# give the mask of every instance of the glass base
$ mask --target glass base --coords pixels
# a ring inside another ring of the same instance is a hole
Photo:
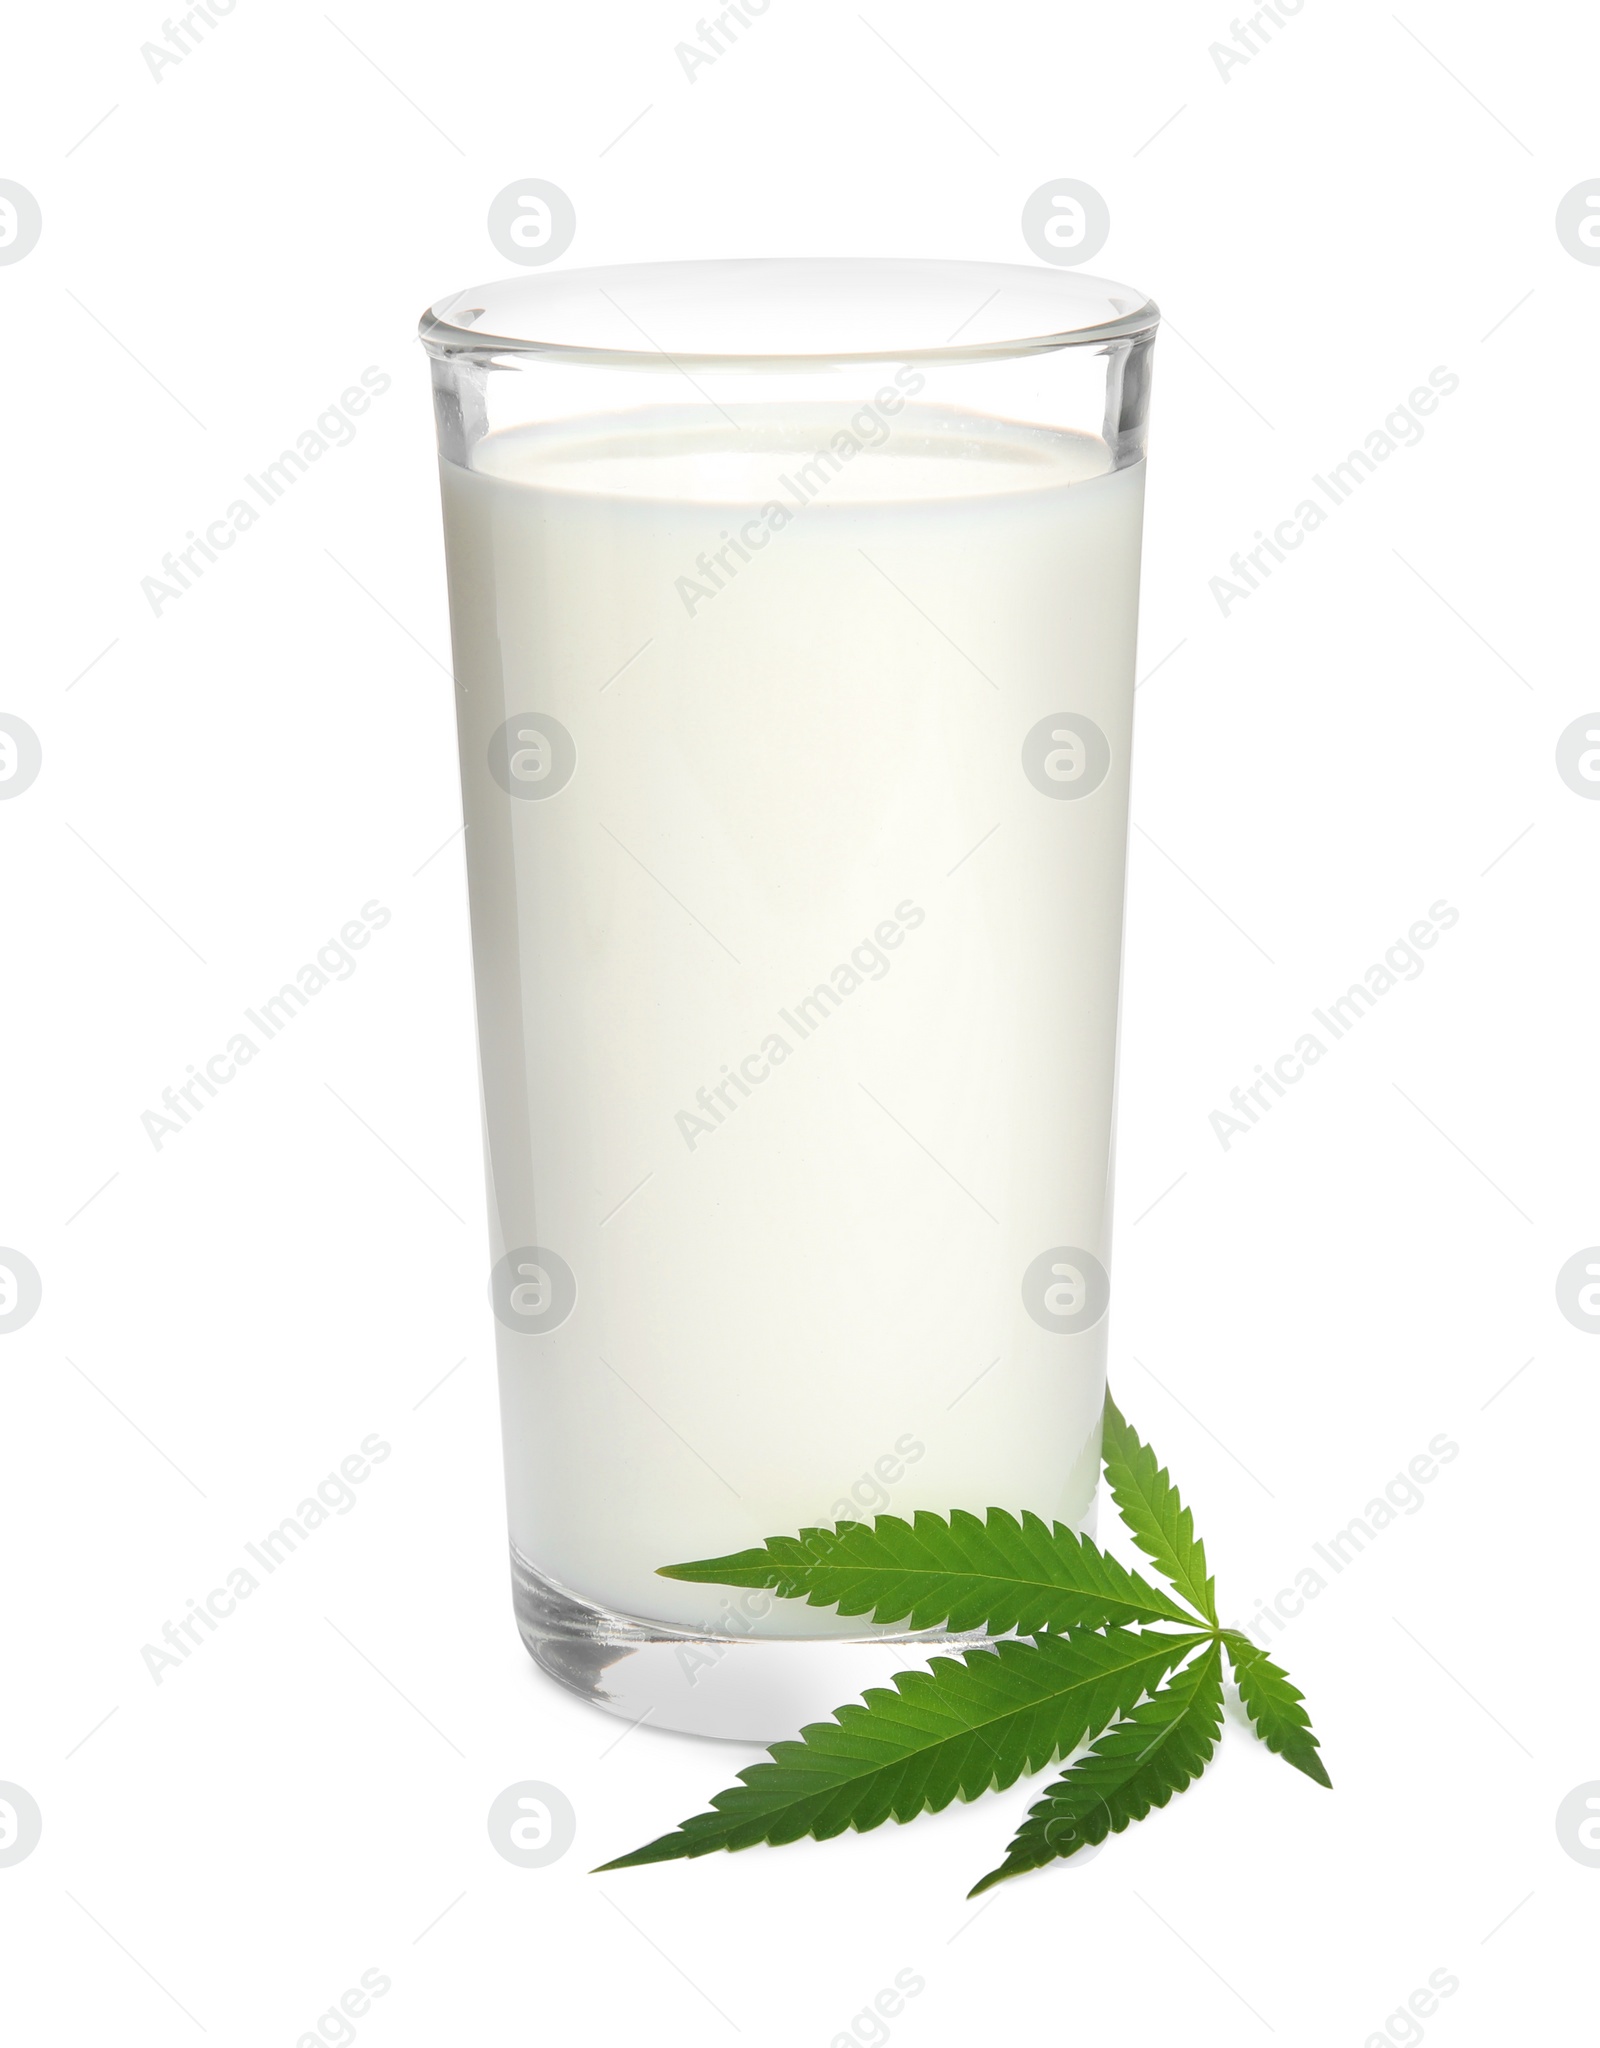
[[[830,1719],[833,1709],[873,1686],[888,1686],[897,1672],[917,1668],[942,1647],[967,1648],[989,1640],[981,1633],[882,1631],[860,1637],[750,1638],[716,1635],[613,1613],[577,1596],[546,1578],[513,1547],[511,1553],[515,1613],[522,1640],[539,1669],[578,1696],[629,1722],[681,1733],[755,1744],[795,1737],[808,1722]]]

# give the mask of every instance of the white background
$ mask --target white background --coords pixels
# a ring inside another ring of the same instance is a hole
[[[1221,10],[780,1],[691,86],[673,52],[695,30],[688,8],[242,4],[156,84],[140,54],[157,15],[101,4],[23,11],[9,28],[0,170],[40,199],[43,238],[1,276],[8,487],[0,498],[7,649],[0,705],[40,735],[42,774],[0,813],[7,996],[1,1237],[40,1269],[43,1307],[0,1345],[0,1774],[39,1802],[40,1846],[0,1874],[0,2016],[16,2042],[296,2044],[368,1968],[392,1986],[355,2025],[362,2043],[564,2040],[830,2044],[902,1969],[924,1979],[891,2039],[1366,2043],[1435,1969],[1460,1980],[1422,2030],[1442,2045],[1583,2034],[1600,1878],[1557,1842],[1557,1804],[1600,1771],[1592,1688],[1596,1341],[1557,1310],[1556,1271],[1600,1234],[1595,1185],[1595,804],[1557,777],[1557,736],[1600,702],[1592,645],[1598,269],[1560,246],[1556,204],[1600,166],[1592,113],[1600,27],[1580,11],[1311,1],[1225,82],[1207,45],[1230,37]],[[963,1903],[1029,1801],[1029,1787],[903,1829],[597,1878],[588,1869],[698,1810],[754,1753],[623,1728],[537,1679],[512,1629],[506,1580],[447,631],[426,367],[412,330],[423,302],[506,269],[483,225],[493,196],[520,176],[553,179],[577,205],[570,265],[681,255],[926,254],[1027,261],[1020,208],[1045,179],[1087,179],[1111,207],[1099,269],[1152,290],[1170,317],[1156,356],[1126,987],[1112,1378],[1195,1505],[1227,1608],[1244,1620],[1442,1431],[1460,1453],[1282,1635],[1336,1780],[1321,1792],[1231,1725],[1203,1783],[1097,1856]],[[360,428],[157,618],[139,585],[371,364],[394,380]],[[140,1118],[371,898],[393,920],[281,1038],[158,1152]],[[1460,389],[1270,581],[1224,618],[1207,585],[1440,364]],[[1329,1057],[1225,1151],[1207,1120],[1441,897],[1460,921]],[[300,1553],[157,1687],[140,1655],[372,1431],[393,1451]],[[515,1869],[488,1842],[488,1803],[520,1778],[558,1785],[578,1813],[575,1848],[550,1868]]]

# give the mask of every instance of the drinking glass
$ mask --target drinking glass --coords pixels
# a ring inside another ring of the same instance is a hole
[[[435,390],[455,670],[514,1602],[523,1641],[544,1671],[608,1709],[658,1726],[756,1740],[786,1734],[938,1640],[765,1592],[673,1581],[658,1569],[844,1520],[997,1507],[1088,1527],[1096,1492],[1109,1292],[1112,1146],[1145,431],[1156,308],[1138,291],[1071,271],[954,261],[697,261],[532,274],[444,298],[421,321]]]

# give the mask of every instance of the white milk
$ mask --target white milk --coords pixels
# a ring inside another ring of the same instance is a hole
[[[1143,464],[1112,472],[1100,441],[911,407],[835,443],[844,419],[825,405],[742,411],[738,430],[708,408],[667,408],[570,427],[494,433],[443,470],[495,1257],[539,1247],[498,1283],[500,1356],[511,1539],[558,1586],[616,1612],[715,1628],[721,1595],[657,1578],[654,1569],[850,1514],[998,1506],[1081,1522],[1095,1492],[1106,1322],[1092,1269],[1040,1255],[1073,1247],[1108,1267],[1111,1143]],[[786,1603],[767,1631],[831,1633],[860,1626]]]

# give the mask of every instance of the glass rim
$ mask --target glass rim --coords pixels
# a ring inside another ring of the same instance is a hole
[[[1138,289],[1072,269],[952,259],[880,258],[732,258],[534,271],[448,294],[424,310],[418,336],[434,360],[516,368],[537,360],[636,369],[806,370],[878,362],[961,363],[1038,355],[1071,348],[1107,349],[1153,335],[1161,318],[1155,302]],[[954,313],[966,316],[941,339],[933,333]]]

